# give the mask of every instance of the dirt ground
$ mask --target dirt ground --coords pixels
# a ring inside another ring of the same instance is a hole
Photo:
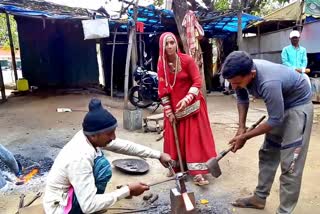
[[[155,141],[160,136],[155,133],[144,133],[140,131],[130,132],[123,129],[122,112],[122,100],[114,99],[101,95],[86,93],[81,94],[23,96],[9,98],[8,102],[0,105],[0,142],[15,154],[20,154],[35,160],[47,157],[54,159],[62,147],[81,127],[81,122],[86,112],[76,111],[69,113],[59,113],[55,111],[59,107],[63,107],[86,111],[88,102],[91,97],[99,97],[107,108],[118,118],[119,127],[117,131],[117,136],[126,139],[157,149],[162,150],[162,141]],[[253,191],[257,182],[258,166],[258,151],[264,137],[257,137],[249,141],[243,149],[234,154],[229,154],[219,163],[223,173],[217,180],[208,175],[211,185],[204,187],[197,187],[188,181],[188,188],[194,191],[198,209],[215,208],[203,213],[229,213],[250,214],[256,213],[265,214],[274,213],[279,203],[279,170],[265,209],[261,211],[235,208],[228,204],[239,196],[246,196]],[[315,105],[315,117],[308,156],[304,172],[303,181],[299,202],[294,213],[317,213],[320,209],[320,186],[317,181],[320,177],[320,161],[319,157],[320,143],[320,105]],[[237,113],[235,99],[231,96],[223,96],[217,93],[209,95],[207,99],[209,115],[217,149],[221,151],[227,147],[227,142],[235,133],[237,126]],[[13,185],[8,188],[0,190],[0,213],[16,213],[19,201],[19,196],[22,192],[27,195],[26,202],[38,191],[43,191],[45,184],[45,175],[41,178],[36,178],[24,186],[17,187]],[[151,167],[149,172],[142,176],[129,176],[115,170],[110,184],[106,189],[110,191],[120,184],[135,181],[141,181],[148,182],[165,178],[166,171],[157,160],[146,160]],[[159,206],[166,205],[163,209],[168,209],[169,199],[169,190],[175,186],[173,181],[150,189],[150,191],[159,194],[159,199],[155,204]],[[259,100],[251,103],[248,117],[249,125],[266,113],[263,103]],[[142,197],[137,197],[131,200],[124,200],[117,203],[114,207],[142,207]],[[108,159],[112,160],[126,156],[106,152]],[[210,204],[204,205],[199,203],[199,199],[207,199]],[[151,112],[147,110],[143,113],[147,115]],[[163,212],[158,210],[159,214]],[[157,213],[151,211],[148,213]],[[36,203],[40,203],[39,199]]]

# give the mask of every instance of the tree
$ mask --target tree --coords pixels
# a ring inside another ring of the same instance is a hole
[[[165,0],[154,0],[154,5],[161,6],[163,5],[164,1]]]
[[[10,44],[8,34],[8,32],[6,20],[6,16],[5,14],[1,14],[0,17],[0,46],[5,47],[3,48],[8,49],[10,48]],[[18,35],[17,30],[17,26],[16,21],[15,21],[13,16],[10,15],[9,17],[11,28],[12,35],[14,46],[16,49],[19,48]]]
[[[255,15],[264,15],[268,12],[271,12],[272,10],[277,8],[277,6],[279,7],[284,3],[289,2],[289,0],[240,0],[242,8],[244,8],[244,12],[249,13]],[[239,0],[231,0],[233,1],[225,0],[202,0],[202,1],[209,11],[215,10],[219,11],[223,11],[227,10],[231,8],[236,10]],[[199,3],[195,0],[188,0],[191,4],[192,5],[192,9],[195,10],[199,7]]]

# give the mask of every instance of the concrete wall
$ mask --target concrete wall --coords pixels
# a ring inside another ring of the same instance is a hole
[[[274,32],[264,34],[260,36],[260,45],[258,37],[252,37],[244,38],[243,41],[243,50],[244,50],[251,54],[254,58],[258,58],[268,60],[277,63],[281,63],[281,54],[282,48],[290,44],[289,35],[292,30],[290,27],[290,29],[286,29]],[[259,49],[259,44],[260,46],[260,52]]]
[[[319,40],[320,32],[320,21],[316,22],[315,22],[304,25],[303,31],[301,37],[301,45],[306,48],[308,53],[316,53],[320,52],[320,38]]]
[[[258,37],[252,37],[244,38],[243,41],[242,49],[246,51],[251,54],[255,58],[259,58],[264,59],[278,63],[281,63],[281,52],[284,47],[290,44],[289,35],[292,30],[290,27],[289,29],[285,29],[278,31],[268,33],[260,35],[260,44]],[[320,52],[320,43],[318,38],[320,34],[320,22],[315,22],[313,23],[309,23],[304,26],[301,38],[301,45],[306,48],[308,53],[313,53]],[[261,47],[259,52],[259,45]]]

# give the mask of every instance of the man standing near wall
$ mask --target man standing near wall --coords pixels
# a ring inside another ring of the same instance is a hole
[[[295,30],[294,30],[290,33],[289,37],[292,44],[285,47],[284,47],[281,54],[282,62],[285,65],[292,68],[296,71],[302,74],[307,80],[310,86],[310,81],[308,76],[305,74],[308,61],[307,58],[307,53],[305,48],[299,45],[300,35],[299,31]]]

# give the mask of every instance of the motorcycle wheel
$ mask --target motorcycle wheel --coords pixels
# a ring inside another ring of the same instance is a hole
[[[129,100],[131,104],[137,107],[142,108],[146,108],[152,105],[153,103],[153,101],[151,100],[146,100],[140,95],[139,90],[139,86],[135,86],[131,88],[129,92]]]

